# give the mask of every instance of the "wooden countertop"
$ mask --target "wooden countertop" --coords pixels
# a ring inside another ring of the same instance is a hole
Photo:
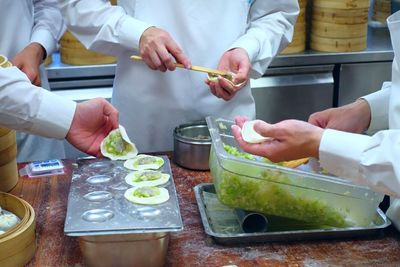
[[[218,245],[208,236],[204,232],[193,191],[193,187],[199,183],[210,182],[210,173],[184,170],[171,162],[172,169],[178,195],[184,226],[183,232],[172,233],[168,250],[166,266],[213,266],[236,265],[240,267],[269,266],[324,266],[328,265],[343,266],[400,266],[400,234],[392,227],[386,229],[382,237],[367,237],[362,239],[314,241],[253,244],[229,246]],[[38,178],[30,178],[22,177],[11,193],[21,197],[30,203],[35,210],[37,218],[37,240],[38,248],[35,256],[27,266],[84,266],[83,261],[76,238],[65,236],[63,232],[71,174],[72,160],[64,160],[67,167],[67,173],[63,175]]]

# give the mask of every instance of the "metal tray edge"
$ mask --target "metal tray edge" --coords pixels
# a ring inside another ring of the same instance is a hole
[[[306,240],[329,239],[347,238],[365,236],[378,235],[386,228],[391,225],[391,222],[379,208],[377,210],[378,215],[383,219],[384,223],[380,225],[369,227],[340,228],[328,229],[304,230],[258,233],[246,233],[234,235],[220,234],[213,231],[209,223],[205,210],[202,192],[207,189],[214,188],[213,183],[202,183],[195,186],[194,190],[197,203],[204,229],[207,234],[215,239],[218,243],[228,245],[233,244],[267,242],[282,242]]]

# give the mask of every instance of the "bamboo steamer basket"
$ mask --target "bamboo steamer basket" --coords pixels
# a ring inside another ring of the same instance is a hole
[[[313,0],[313,6],[316,7],[328,8],[339,9],[350,9],[365,8],[369,8],[370,3],[369,0]]]
[[[17,154],[16,134],[15,130],[11,130],[6,128],[0,128],[0,191],[9,192],[17,183],[19,178],[16,158]],[[0,66],[4,68],[12,66],[12,65],[5,56],[0,56]]]
[[[34,256],[36,249],[35,224],[35,213],[32,207],[24,200],[10,194],[0,192],[0,204],[3,208],[16,214],[22,220],[19,224],[2,235],[0,235],[0,266],[5,267],[12,267],[25,266]]]
[[[304,51],[306,46],[306,12],[307,0],[299,0],[300,11],[296,23],[294,27],[294,30],[292,42],[280,53],[283,54],[299,53]]]
[[[310,48],[314,50],[328,52],[347,52],[364,50],[367,46],[368,17],[369,7],[369,0],[314,0],[312,19]]]
[[[0,128],[0,133],[3,133],[0,136],[0,191],[7,192],[9,191],[17,184],[18,180],[17,154],[16,131],[4,128]]]
[[[357,24],[363,24],[368,22],[368,8],[353,9],[349,10],[350,9],[344,10],[328,8],[314,7],[313,9],[312,20],[315,21],[345,25],[350,24],[348,25]]]
[[[47,66],[51,64],[52,62],[52,55],[48,55],[50,56],[47,56],[43,63],[46,67]]]
[[[312,33],[320,37],[333,38],[346,38],[350,39],[352,38],[363,37],[367,35],[368,26],[366,23],[349,25],[350,24],[339,24],[329,23],[318,21],[312,21]]]
[[[89,65],[104,64],[108,64],[115,63],[116,61],[115,57],[110,56],[102,54],[86,49],[82,43],[74,37],[71,33],[67,31],[63,36],[60,41],[61,46],[60,51],[61,61],[64,63],[74,65]]]
[[[342,52],[361,51],[366,49],[366,43],[367,37],[351,38],[327,38],[321,37],[311,34],[311,48],[318,51],[335,52]]]
[[[386,21],[387,17],[391,15],[391,2],[388,0],[376,0],[374,1],[373,14],[373,20],[378,21],[382,23],[386,23]]]

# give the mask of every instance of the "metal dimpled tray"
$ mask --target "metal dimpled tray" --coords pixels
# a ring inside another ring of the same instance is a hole
[[[162,186],[168,190],[170,196],[169,200],[164,203],[156,205],[142,205],[132,203],[125,199],[124,195],[125,191],[131,187],[125,181],[125,176],[131,171],[123,167],[123,161],[112,161],[104,159],[79,159],[72,175],[72,180],[69,194],[66,218],[64,230],[65,234],[71,236],[80,236],[114,234],[148,233],[157,232],[172,232],[182,230],[183,226],[174,182],[168,157],[166,156],[161,156],[166,163],[158,170],[171,175],[167,184]]]
[[[334,228],[329,228],[275,216],[265,215],[268,222],[265,231],[255,232],[249,233],[244,231],[240,224],[240,219],[237,215],[237,211],[219,202],[213,184],[205,183],[194,187],[195,194],[202,221],[206,234],[210,235],[218,243],[227,245],[243,243],[262,242],[282,242],[302,240],[325,239],[365,237],[382,234],[384,229],[392,224],[378,207],[375,218],[368,227]]]

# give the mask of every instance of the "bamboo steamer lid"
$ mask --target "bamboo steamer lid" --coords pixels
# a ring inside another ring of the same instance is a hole
[[[322,37],[312,34],[311,35],[311,44],[310,42],[311,49],[319,51],[328,52],[342,52],[361,51],[365,49],[367,45],[366,42],[367,37],[349,38],[330,38]]]
[[[312,19],[314,21],[321,21],[330,23],[343,24],[362,24],[368,22],[368,8],[350,9],[345,10],[328,8],[315,7],[313,8]]]
[[[60,51],[61,61],[64,63],[74,65],[87,65],[104,64],[108,64],[115,63],[116,61],[115,57],[110,56],[99,53],[86,49],[84,45],[77,39],[73,35],[73,34],[67,31],[63,36],[60,41],[61,46]]]
[[[350,38],[363,37],[367,35],[368,26],[366,23],[362,24],[351,24],[353,25],[342,24],[328,23],[320,21],[312,21],[312,33],[320,37],[337,38]]]
[[[341,9],[369,8],[370,2],[369,0],[314,0],[313,2],[313,6],[316,7],[328,8]]]
[[[14,210],[17,216],[21,217],[21,221],[18,225],[18,229],[10,234],[6,235],[8,232],[6,234],[0,235],[0,266],[7,267],[24,266],[32,259],[35,253],[36,249],[35,224],[35,213],[32,207],[25,201],[15,196],[5,193],[0,193],[0,203],[5,209],[10,211]],[[21,208],[21,205],[16,205],[15,200],[21,203],[25,208]]]

